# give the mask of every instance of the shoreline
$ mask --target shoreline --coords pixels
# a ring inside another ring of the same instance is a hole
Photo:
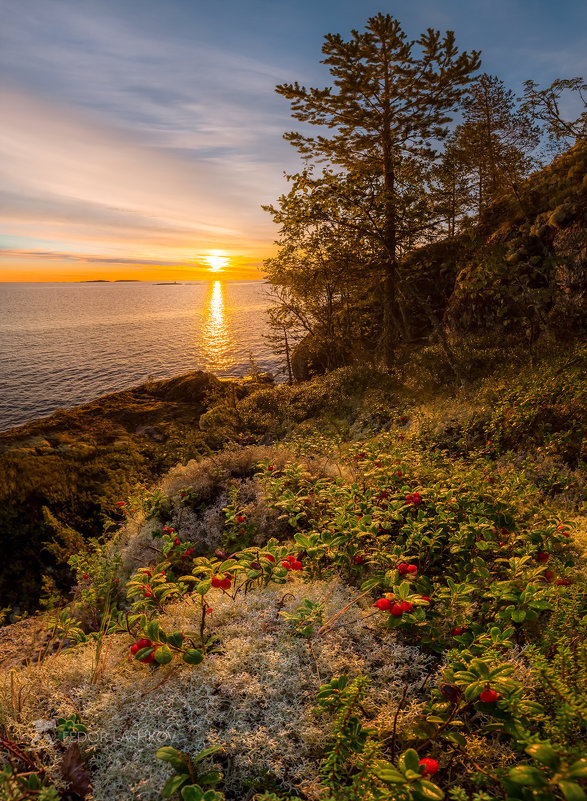
[[[144,424],[148,424],[154,415],[160,422],[161,414],[161,404],[172,404],[176,419],[183,422],[182,406],[195,404],[199,406],[205,399],[206,394],[212,391],[220,392],[223,385],[236,384],[246,394],[246,386],[255,383],[251,376],[233,377],[219,377],[203,370],[195,370],[179,374],[171,378],[146,381],[128,388],[105,394],[81,404],[70,407],[62,407],[49,414],[0,431],[0,452],[5,449],[7,441],[18,441],[39,435],[44,432],[57,433],[70,430],[68,426],[81,417],[94,424],[101,418],[123,423],[137,420],[142,411],[145,416]],[[153,408],[153,402],[159,403]],[[189,417],[193,417],[193,408]]]

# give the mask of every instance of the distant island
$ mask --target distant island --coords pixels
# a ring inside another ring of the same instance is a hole
[[[159,282],[155,285],[161,286],[172,285],[182,285],[182,284],[176,281],[172,282]]]

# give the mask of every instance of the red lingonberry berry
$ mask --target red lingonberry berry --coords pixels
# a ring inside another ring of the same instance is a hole
[[[303,570],[303,567],[302,562],[298,561],[300,560],[296,560],[290,564],[293,570],[299,571]]]
[[[138,650],[148,647],[152,645],[152,641],[150,639],[146,638],[142,638],[137,641],[136,645],[138,646]]]
[[[262,554],[261,556],[271,562],[275,562],[275,557],[271,554]]]
[[[392,606],[392,602],[387,598],[382,598],[375,602],[374,606],[378,608],[379,610],[384,611],[389,611]]]
[[[285,560],[291,563],[292,563],[296,561],[296,557],[292,555],[288,555]]]
[[[356,555],[353,560],[355,565],[359,565],[363,564],[365,560],[364,557],[360,555]]]
[[[180,545],[180,540],[177,538],[174,539],[174,544],[175,546]]]
[[[535,557],[536,561],[542,563],[548,561],[550,554],[546,552],[538,552]]]
[[[391,606],[390,611],[391,615],[397,617],[401,616],[404,610],[403,608],[403,604],[400,604],[396,603]]]
[[[288,561],[283,561],[281,564],[281,566],[285,568],[286,570],[290,570],[291,568],[291,563]]]
[[[427,596],[422,596],[424,595],[420,596],[421,599],[429,603],[431,602],[431,598]]]
[[[82,577],[84,580],[88,580],[89,579],[89,575],[86,573],[84,573]]]
[[[137,642],[130,647],[131,654],[134,655],[140,650]]]
[[[405,497],[406,504],[407,503],[412,503],[413,499],[413,495],[411,494],[407,494]]]
[[[421,495],[417,492],[416,492],[412,494],[412,503],[415,505],[419,505],[421,502]]]
[[[401,470],[397,470],[399,471],[396,471],[396,476],[400,478],[401,478],[403,474]]]
[[[480,700],[485,703],[493,703],[497,701],[500,697],[498,693],[490,688],[488,684],[486,689],[480,693]]]
[[[451,635],[456,636],[462,635],[465,631],[465,627],[456,627],[451,630]]]
[[[211,582],[212,587],[216,588],[220,588],[222,585],[222,578],[219,576],[213,576]]]
[[[556,584],[556,585],[561,586],[570,586],[574,584],[574,580],[571,578],[566,577],[568,578],[563,578],[557,579]]]
[[[403,612],[410,612],[413,608],[413,606],[411,602],[405,601],[400,604],[400,605]]]
[[[424,758],[419,761],[419,765],[423,767],[422,776],[427,776],[434,775],[439,770],[439,765],[437,761],[431,758]]]
[[[418,568],[417,567],[417,566],[413,564],[410,564],[409,563],[407,572],[413,574],[417,573]]]
[[[404,562],[399,564],[397,569],[400,574],[400,575],[404,575],[408,573],[409,571],[409,565]]]
[[[243,523],[245,519],[244,516],[240,515],[237,518],[237,522],[239,523]]]
[[[231,588],[232,578],[229,576],[227,576],[222,579],[220,586],[223,590],[227,590]]]
[[[123,501],[119,501],[115,504],[119,507],[121,507],[125,506],[125,502]]]

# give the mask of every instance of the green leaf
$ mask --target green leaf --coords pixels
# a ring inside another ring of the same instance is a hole
[[[510,780],[519,785],[535,787],[542,787],[547,784],[547,780],[541,771],[534,767],[523,765],[514,768],[510,770],[509,775]]]
[[[188,773],[188,762],[185,754],[170,746],[166,746],[158,749],[155,755],[157,758],[170,763],[177,772],[182,772]]]
[[[159,640],[159,625],[157,621],[151,621],[144,627],[144,633],[146,638],[157,641]]]
[[[458,732],[450,732],[445,734],[441,735],[442,738],[448,741],[456,744],[462,747],[466,746],[467,742],[466,738],[462,734]]]
[[[187,649],[183,655],[183,661],[188,664],[192,665],[196,665],[200,664],[203,660],[203,654],[201,650],[197,649]]]
[[[444,798],[444,794],[443,790],[431,782],[423,780],[414,786],[414,790],[425,799],[429,799],[431,801],[440,801]]]
[[[171,646],[176,648],[180,648],[183,643],[183,637],[182,632],[174,632],[169,634],[167,638],[167,643]]]
[[[211,578],[200,582],[196,589],[197,593],[203,596],[209,591],[212,585],[211,582]]]
[[[135,654],[135,660],[140,661],[151,655],[155,650],[155,646],[148,646],[141,649]]]
[[[374,770],[374,775],[381,781],[387,784],[402,784],[406,783],[406,780],[402,773],[389,763],[383,763],[383,766],[377,766]]]
[[[410,770],[421,776],[420,771],[419,757],[417,753],[414,749],[408,749],[400,756],[399,763],[400,767],[404,770]]]
[[[512,621],[519,623],[523,622],[526,618],[527,614],[525,610],[521,609],[514,609],[511,614]]]
[[[560,757],[550,745],[542,743],[530,744],[525,749],[526,753],[527,753],[536,760],[548,766],[554,770],[557,770],[560,764]]]
[[[188,782],[190,778],[188,774],[178,774],[170,777],[165,784],[161,793],[162,798],[169,798]]]
[[[206,758],[219,751],[223,749],[223,745],[216,745],[203,750],[196,755],[192,760],[193,765],[197,764]]]
[[[216,784],[221,781],[223,777],[222,773],[216,770],[211,770],[198,776],[198,781],[202,786],[207,785],[211,785]]]
[[[163,645],[155,650],[155,660],[158,664],[163,665],[168,664],[172,659],[172,654],[167,645]]]
[[[184,801],[202,801],[203,796],[203,792],[202,788],[195,785],[188,785],[181,790],[181,796]]]
[[[567,801],[584,801],[587,797],[584,791],[577,783],[562,779],[557,782],[560,788]]]

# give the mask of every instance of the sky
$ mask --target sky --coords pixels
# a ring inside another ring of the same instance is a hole
[[[518,94],[529,77],[546,87],[557,77],[587,76],[587,4],[582,0],[414,0],[410,3],[383,0],[77,0],[0,0],[0,281],[64,281],[101,279],[200,280],[211,272],[228,279],[260,279],[263,259],[273,255],[278,231],[261,205],[274,202],[287,187],[283,172],[295,172],[301,166],[296,151],[281,136],[294,128],[287,101],[273,91],[277,83],[298,81],[306,86],[328,86],[328,69],[319,63],[324,34],[339,33],[345,38],[379,11],[395,16],[413,40],[427,29],[454,30],[460,50],[481,50],[482,70],[498,76]]]

